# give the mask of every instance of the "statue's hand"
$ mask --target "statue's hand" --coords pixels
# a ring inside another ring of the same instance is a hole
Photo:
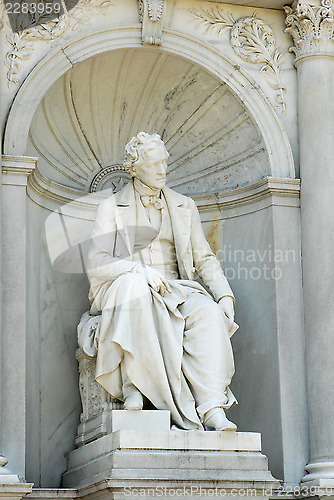
[[[224,296],[219,300],[218,304],[221,306],[224,313],[228,321],[229,328],[230,326],[231,328],[234,322],[234,305],[232,297],[228,296]]]
[[[158,293],[162,295],[166,292],[171,293],[171,289],[169,284],[165,277],[157,270],[149,266],[143,266],[141,265],[135,270],[145,276],[149,285]]]

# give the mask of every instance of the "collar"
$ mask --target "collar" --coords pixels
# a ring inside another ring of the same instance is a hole
[[[161,196],[161,191],[160,189],[152,188],[148,186],[141,182],[138,178],[134,178],[134,188],[137,193],[141,196],[154,196],[158,198]]]

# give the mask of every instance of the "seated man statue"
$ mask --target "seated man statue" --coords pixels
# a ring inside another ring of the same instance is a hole
[[[132,176],[131,181],[117,193],[101,202],[98,209],[89,252],[87,270],[90,281],[91,314],[102,314],[97,338],[98,346],[96,369],[96,379],[114,398],[123,400],[125,410],[142,410],[144,395],[158,410],[169,410],[175,428],[187,430],[234,430],[237,426],[228,420],[224,411],[237,401],[228,386],[235,371],[230,336],[238,328],[234,321],[234,297],[220,265],[204,236],[198,211],[192,199],[175,192],[165,186],[168,153],[159,135],[141,132],[126,145],[124,167]],[[200,277],[206,288],[193,279],[194,271]]]

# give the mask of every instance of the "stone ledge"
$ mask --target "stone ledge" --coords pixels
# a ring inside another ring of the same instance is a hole
[[[7,500],[20,500],[32,491],[33,483],[18,482],[14,482],[8,483],[0,482],[0,498]],[[0,476],[1,480],[6,480]],[[12,476],[17,477],[18,476]]]
[[[78,497],[78,493],[77,489],[49,488],[33,488],[32,492],[27,495],[26,498],[28,500],[72,500]]]

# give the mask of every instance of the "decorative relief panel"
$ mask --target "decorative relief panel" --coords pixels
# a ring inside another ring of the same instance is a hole
[[[80,423],[78,427],[78,433],[75,441],[77,446],[80,446],[109,433],[111,424],[110,416],[112,410],[123,408],[123,404],[119,401],[112,399],[110,395],[95,381],[96,362],[96,358],[89,358],[78,348],[77,355],[77,359],[79,363],[79,385],[82,407],[82,412],[80,416]]]
[[[283,112],[286,108],[285,95],[286,90],[281,81],[280,74],[280,66],[282,55],[278,50],[273,32],[269,26],[262,20],[253,15],[235,20],[231,14],[228,14],[217,8],[210,9],[194,9],[189,12],[194,16],[201,26],[214,30],[219,34],[228,29],[230,30],[230,44],[236,54],[245,61],[252,64],[261,64],[260,71],[264,72],[268,77],[268,83],[276,92],[276,101],[277,105]]]
[[[112,192],[115,193],[119,191],[125,184],[127,184],[131,177],[131,174],[126,171],[122,165],[116,165],[114,166],[106,167],[97,173],[93,179],[90,188],[90,192],[95,192],[100,191],[106,189],[112,189]]]
[[[334,35],[333,31],[334,25],[334,12],[332,0],[317,0],[314,2],[295,1],[291,6],[285,6],[286,22],[287,27],[284,31],[291,34],[295,45],[289,50],[295,53],[297,58],[304,56],[321,53],[334,54]]]
[[[5,37],[10,48],[5,57],[5,64],[7,70],[8,87],[18,84],[18,76],[23,61],[29,59],[32,54],[34,42],[39,41],[53,42],[55,40],[65,36],[67,33],[80,30],[82,26],[90,24],[94,14],[101,13],[105,13],[105,9],[113,6],[109,0],[81,0],[72,8],[70,8],[70,0],[63,2],[64,14],[48,22],[39,24],[27,29],[24,28],[31,25],[33,14],[20,14],[17,19],[18,27],[17,25],[18,32],[13,32]],[[0,29],[4,23],[5,16],[7,17],[3,10],[2,22],[0,19]],[[6,23],[10,26],[9,22]]]

